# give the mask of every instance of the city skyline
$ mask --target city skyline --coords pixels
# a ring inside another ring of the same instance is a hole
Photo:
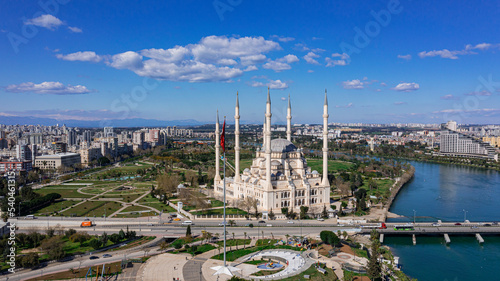
[[[394,123],[444,123],[449,120],[470,124],[495,124],[500,116],[500,76],[495,66],[499,61],[498,22],[495,1],[483,2],[479,5],[449,1],[429,4],[412,1],[382,1],[365,5],[353,3],[337,3],[312,5],[308,3],[231,1],[155,2],[151,5],[118,2],[84,3],[62,1],[30,2],[8,2],[3,4],[0,47],[0,58],[8,67],[0,71],[0,91],[3,101],[0,116],[9,117],[28,116],[61,120],[96,121],[107,119],[197,120],[202,123],[213,123],[217,109],[233,123],[236,91],[239,91],[242,123],[262,123],[267,87],[271,88],[273,123],[285,124],[287,97],[291,95],[293,123],[321,124],[321,118],[313,113],[320,111],[325,88],[328,92],[331,107],[330,122]]]

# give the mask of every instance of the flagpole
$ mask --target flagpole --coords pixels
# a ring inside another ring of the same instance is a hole
[[[225,147],[225,143],[224,142],[224,144],[223,153],[224,160],[223,169],[223,177],[224,175],[223,182],[223,215],[224,233],[224,267],[226,267],[226,176],[225,174],[226,170],[226,166]],[[225,118],[227,117],[224,117],[224,127],[225,127]],[[224,141],[225,142],[225,136],[224,137]],[[222,129],[225,131],[225,128]]]

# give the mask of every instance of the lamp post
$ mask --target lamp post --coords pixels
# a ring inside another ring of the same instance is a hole
[[[417,210],[413,210],[414,215],[413,218],[414,218],[414,222],[413,222],[415,225],[416,211]]]
[[[463,210],[464,214],[464,223],[466,220],[466,213],[469,212],[464,209]]]

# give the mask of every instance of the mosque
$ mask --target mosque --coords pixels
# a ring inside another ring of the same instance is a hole
[[[282,207],[286,207],[298,213],[301,206],[306,206],[317,211],[321,211],[325,205],[328,210],[330,203],[330,186],[326,172],[321,174],[307,166],[307,162],[302,149],[296,147],[291,141],[291,108],[290,97],[288,101],[286,139],[271,139],[271,103],[270,94],[268,89],[265,118],[263,129],[263,144],[261,149],[257,149],[256,156],[250,168],[246,168],[240,175],[240,136],[239,123],[240,119],[238,94],[236,99],[235,116],[235,177],[226,177],[226,200],[235,202],[249,196],[258,199],[258,209],[266,220],[268,214],[272,209],[275,214],[279,214]],[[220,175],[220,139],[219,119],[217,115],[216,128],[216,174],[214,180],[214,193],[217,198],[222,198],[224,183]],[[328,170],[327,156],[328,152],[328,104],[326,90],[323,111],[323,172]]]

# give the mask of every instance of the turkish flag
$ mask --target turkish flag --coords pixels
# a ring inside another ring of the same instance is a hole
[[[221,136],[220,140],[220,144],[223,150],[224,153],[225,151],[225,120],[224,120]]]

